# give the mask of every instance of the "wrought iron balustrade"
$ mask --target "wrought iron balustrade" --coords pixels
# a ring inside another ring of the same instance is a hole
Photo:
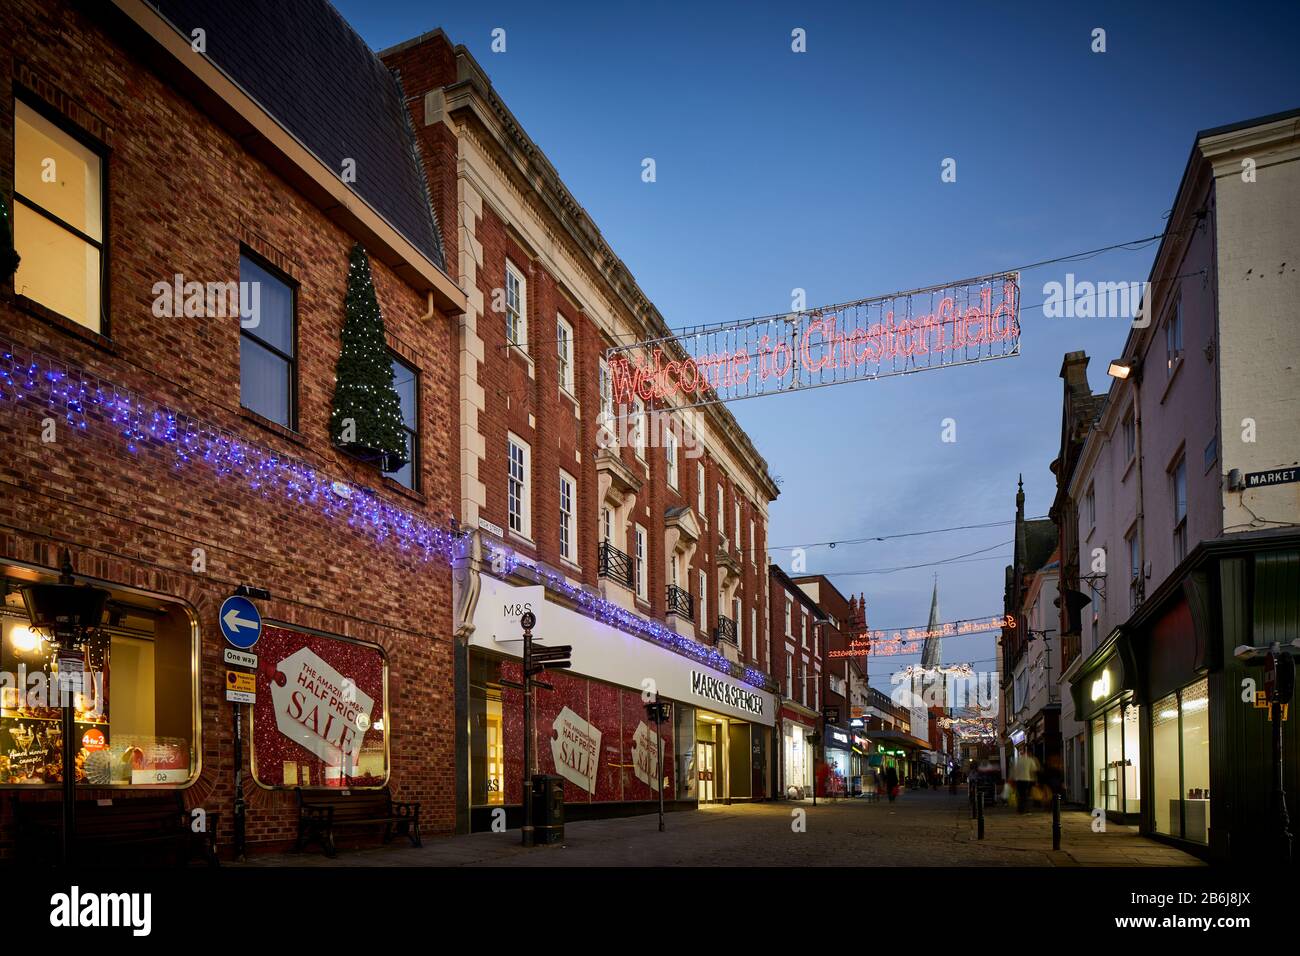
[[[612,580],[628,589],[632,589],[633,575],[633,561],[629,555],[613,546],[608,540],[601,542],[598,553],[598,569],[599,577]]]

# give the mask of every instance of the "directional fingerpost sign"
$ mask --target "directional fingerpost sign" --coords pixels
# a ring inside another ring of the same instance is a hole
[[[223,601],[219,613],[219,622],[222,633],[228,643],[237,648],[246,650],[255,645],[260,635],[262,624],[259,610],[246,597],[232,596]]]

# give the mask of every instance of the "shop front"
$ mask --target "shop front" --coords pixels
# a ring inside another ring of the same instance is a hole
[[[505,808],[510,827],[521,821],[524,742],[520,612],[531,609],[538,619],[533,632],[537,646],[571,645],[571,669],[545,671],[533,696],[532,772],[561,776],[568,819],[650,812],[658,808],[661,789],[667,809],[689,809],[701,804],[770,798],[772,790],[770,758],[775,701],[771,694],[727,674],[549,600],[542,585],[516,587],[483,574],[468,649],[468,799],[471,830],[491,829],[496,808]],[[671,704],[669,720],[658,726],[647,717],[646,702],[656,698]]]
[[[824,730],[824,760],[828,769],[827,780],[827,790],[830,795],[850,795],[861,788],[860,770],[855,773],[856,760],[852,748],[852,737],[845,728],[829,724]]]
[[[1134,691],[1136,673],[1131,661],[1128,641],[1121,630],[1116,630],[1081,667],[1072,681],[1076,712],[1088,728],[1088,790],[1092,808],[1104,811],[1108,819],[1129,824],[1138,824],[1142,806],[1141,708]]]
[[[817,719],[814,712],[788,701],[783,704],[780,715],[782,750],[782,794],[789,799],[801,799],[812,794],[816,759],[816,745],[809,739],[814,735]]]
[[[0,787],[38,799],[58,799],[64,772],[62,753],[62,705],[72,702],[76,730],[75,779],[89,800],[99,791],[186,789],[199,777],[202,753],[198,701],[199,630],[193,608],[180,601],[134,589],[95,582],[110,591],[102,626],[87,633],[86,642],[76,655],[59,657],[44,635],[32,629],[21,591],[25,585],[56,582],[58,576],[44,569],[0,561],[4,584],[0,613]]]

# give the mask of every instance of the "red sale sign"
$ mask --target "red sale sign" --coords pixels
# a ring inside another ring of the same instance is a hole
[[[381,651],[373,646],[268,625],[264,627],[258,647],[257,700],[253,707],[253,761],[255,778],[266,787],[381,786],[388,776],[387,751],[383,718],[386,705],[385,662]]]

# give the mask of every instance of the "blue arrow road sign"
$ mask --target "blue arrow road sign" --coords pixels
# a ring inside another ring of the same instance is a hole
[[[219,613],[219,619],[221,630],[227,642],[237,648],[247,650],[256,643],[260,635],[262,624],[259,610],[246,597],[232,596],[223,601]]]

